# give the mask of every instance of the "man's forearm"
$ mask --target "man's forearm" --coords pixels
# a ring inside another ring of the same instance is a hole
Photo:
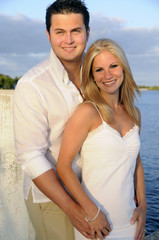
[[[63,187],[59,181],[53,169],[50,169],[33,180],[34,183],[40,190],[42,192],[52,201],[58,205],[67,215],[71,209],[68,208],[72,208],[72,203],[74,206],[74,202],[72,199]]]

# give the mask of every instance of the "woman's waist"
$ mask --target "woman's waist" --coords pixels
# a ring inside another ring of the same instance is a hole
[[[88,195],[95,203],[98,207],[99,205],[103,211],[109,216],[111,221],[116,225],[125,225],[129,223],[134,211],[135,207],[134,195],[134,191],[133,182],[131,185],[124,187],[117,183],[116,186],[110,183],[106,185],[105,184],[101,185],[93,185],[89,188],[86,183],[85,185],[82,181],[82,185],[85,191]]]

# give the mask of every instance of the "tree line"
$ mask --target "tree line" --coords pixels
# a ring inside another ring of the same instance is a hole
[[[6,75],[0,74],[0,89],[14,89],[19,79],[18,77],[12,78],[11,77]]]

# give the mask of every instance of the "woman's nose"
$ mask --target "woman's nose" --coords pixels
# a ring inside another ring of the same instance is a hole
[[[112,74],[110,69],[106,69],[105,72],[105,78],[107,79],[111,79],[113,75]]]

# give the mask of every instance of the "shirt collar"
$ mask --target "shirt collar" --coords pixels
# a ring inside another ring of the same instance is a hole
[[[56,72],[57,75],[59,80],[63,82],[64,84],[69,85],[71,81],[69,79],[68,74],[61,62],[57,57],[53,50],[54,49],[51,49],[50,56],[50,61],[52,66]],[[81,73],[82,71],[80,73],[80,79],[82,79],[81,76],[82,78],[81,74],[82,75]],[[82,70],[82,66],[81,69]]]
[[[50,58],[49,56],[50,63],[52,67],[54,70],[55,73],[56,71],[56,75],[59,81],[63,82],[64,84],[68,84],[69,80],[68,75],[64,67],[60,61],[57,57],[52,48],[50,52]]]
[[[61,81],[65,84],[68,85],[70,81],[68,75],[68,74],[65,69],[61,62],[57,57],[53,50],[54,49],[51,49],[50,56],[50,61],[52,66],[58,77],[59,81]]]

